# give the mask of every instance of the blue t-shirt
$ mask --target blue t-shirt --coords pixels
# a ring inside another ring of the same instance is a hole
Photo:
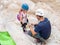
[[[45,17],[44,21],[38,22],[40,23],[36,26],[35,27],[35,32],[39,33],[41,37],[45,38],[43,39],[48,39],[51,33],[51,26],[50,21],[46,18]]]

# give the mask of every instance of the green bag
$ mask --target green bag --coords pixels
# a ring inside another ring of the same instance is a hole
[[[0,32],[0,45],[16,45],[16,44],[10,36],[8,32]]]

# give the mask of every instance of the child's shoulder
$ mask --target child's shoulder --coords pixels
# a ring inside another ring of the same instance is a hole
[[[19,15],[22,15],[24,13],[21,11],[20,10]]]

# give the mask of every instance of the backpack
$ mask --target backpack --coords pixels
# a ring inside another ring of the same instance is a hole
[[[20,16],[22,15],[23,17],[22,12],[20,12],[17,16],[18,21],[20,21]]]
[[[20,20],[20,15],[18,13],[17,18],[19,22]]]
[[[18,21],[20,21],[20,14],[18,14],[17,17]],[[30,22],[28,20],[27,18],[27,22]],[[22,14],[22,16],[23,16],[23,15]]]

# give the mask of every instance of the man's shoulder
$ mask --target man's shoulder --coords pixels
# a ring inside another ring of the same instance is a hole
[[[45,18],[46,21],[48,21],[48,18]]]
[[[42,23],[39,23],[38,26],[41,27],[45,24]]]

